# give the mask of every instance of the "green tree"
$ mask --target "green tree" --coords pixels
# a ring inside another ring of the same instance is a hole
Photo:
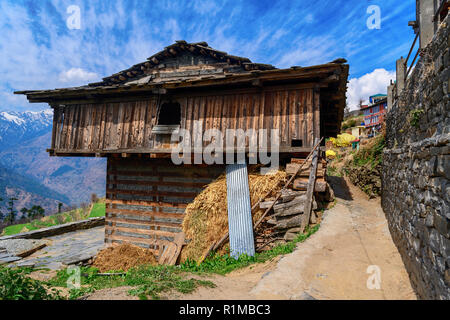
[[[45,216],[45,211],[41,206],[33,205],[29,210],[29,214],[28,212],[29,217],[33,219],[37,219],[37,218]]]
[[[0,222],[2,222],[4,218],[4,215],[2,211],[0,209]],[[0,202],[4,201],[3,200],[3,198],[0,198]]]
[[[30,218],[28,214],[29,212],[29,210],[27,208],[23,207],[20,211],[22,214],[22,218],[28,218],[26,217]]]
[[[14,201],[18,200],[17,198],[11,197],[8,202],[9,207],[7,208],[8,212],[6,219],[9,223],[13,224],[15,220],[17,215],[17,211],[14,208]]]
[[[62,209],[61,211],[63,205],[60,201],[58,204],[58,213],[61,213]]]

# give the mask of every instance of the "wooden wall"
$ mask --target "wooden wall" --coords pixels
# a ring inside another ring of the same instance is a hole
[[[320,94],[312,89],[280,89],[278,90],[253,90],[253,92],[240,92],[224,94],[209,94],[172,97],[181,104],[181,127],[189,130],[193,129],[194,119],[202,122],[203,131],[214,127],[225,133],[226,128],[237,129],[279,129],[281,134],[280,147],[291,147],[291,139],[303,140],[303,147],[311,147],[315,137],[320,137]],[[152,134],[152,127],[156,124],[157,98],[137,101],[88,104],[73,104],[55,108],[53,128],[52,147],[53,151],[68,152],[105,152],[117,150],[129,150],[137,152],[152,149],[162,149],[170,147],[167,143],[167,139],[159,135]]]
[[[224,166],[191,166],[187,165],[179,166],[173,165],[170,159],[137,159],[108,157],[107,172],[106,205],[106,220],[105,241],[109,243],[118,242],[116,243],[127,242],[152,249],[157,256],[161,241],[172,241],[175,234],[181,231],[181,224],[184,217],[185,208],[204,187],[224,172]]]

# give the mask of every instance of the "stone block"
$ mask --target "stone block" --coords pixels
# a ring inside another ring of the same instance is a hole
[[[450,220],[436,213],[434,215],[434,225],[438,232],[448,238],[450,236],[449,232],[450,228]]]
[[[430,233],[429,242],[430,248],[435,252],[439,252],[441,244],[440,243],[440,236],[437,230],[433,229],[432,229]]]

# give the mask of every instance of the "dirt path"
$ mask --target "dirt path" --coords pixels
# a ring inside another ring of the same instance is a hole
[[[334,178],[333,185],[337,199],[336,206],[326,212],[319,231],[298,246],[294,252],[281,258],[233,272],[225,276],[216,275],[208,278],[216,284],[216,288],[200,288],[193,293],[188,295],[172,294],[167,298],[174,299],[332,299],[416,299],[400,256],[391,238],[379,199],[371,200],[357,188],[347,183],[341,178]],[[380,288],[369,289],[367,285],[369,277],[373,276],[373,270],[380,270]],[[88,297],[92,299],[108,299],[108,292],[103,290]],[[114,292],[114,296],[125,297],[119,292],[117,287]],[[368,267],[372,268],[371,274],[367,273]]]
[[[416,299],[403,263],[397,249],[392,241],[383,212],[381,208],[379,199],[368,200],[366,195],[357,188],[341,179],[335,178],[334,188],[338,200],[336,206],[327,212],[318,232],[305,242],[299,245],[296,251],[280,260],[277,268],[256,284],[250,292],[251,296],[257,298],[290,299],[302,299],[312,297],[316,299]],[[367,285],[368,280],[377,268],[380,272],[380,289],[369,289]],[[371,274],[367,273],[369,266],[374,266],[369,269]]]

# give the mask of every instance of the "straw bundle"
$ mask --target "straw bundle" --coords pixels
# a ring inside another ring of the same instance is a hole
[[[187,259],[198,260],[205,254],[210,246],[221,238],[228,230],[227,197],[226,176],[222,175],[213,182],[208,185],[187,207],[185,217],[183,221],[183,230],[190,242],[183,250],[181,256],[182,262]],[[249,187],[251,202],[252,206],[271,191],[273,196],[279,191],[286,180],[286,173],[283,171],[277,171],[271,174],[261,175],[252,167],[249,174]],[[252,212],[254,224],[261,217],[263,210],[258,208]],[[224,253],[227,248],[225,247],[219,252]]]

